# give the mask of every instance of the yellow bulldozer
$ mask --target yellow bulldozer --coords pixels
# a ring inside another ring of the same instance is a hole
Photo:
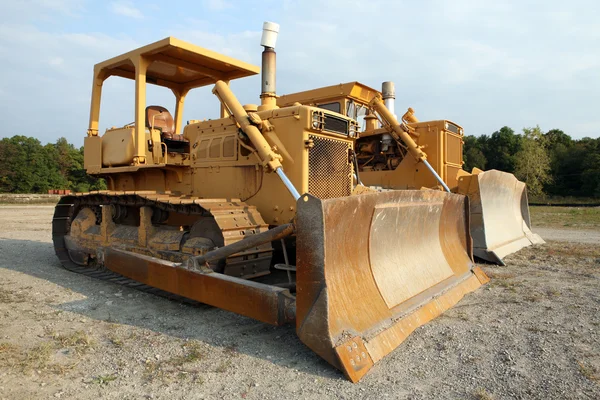
[[[297,103],[278,107],[275,86],[275,46],[279,25],[265,22],[261,44],[263,48],[260,105],[241,105],[230,89],[229,81],[258,74],[261,68],[170,37],[100,63],[94,67],[89,127],[84,142],[84,163],[88,174],[106,179],[108,190],[63,196],[57,205],[53,219],[54,248],[63,266],[69,270],[170,297],[205,303],[274,325],[294,324],[300,341],[356,382],[378,361],[396,348],[411,332],[456,304],[464,296],[489,280],[474,263],[467,197],[458,194],[432,190],[372,190],[356,182],[356,174],[362,179],[356,150],[359,127],[356,118],[343,112]],[[135,122],[99,133],[102,83],[114,76],[135,80]],[[209,85],[219,101],[220,118],[183,122],[184,99],[190,90]],[[146,88],[149,83],[170,89],[175,99],[174,117],[164,106],[146,105]]]
[[[357,82],[335,85],[282,96],[278,98],[278,104],[282,107],[298,104],[305,104],[337,112],[361,122],[360,131],[355,143],[357,180],[366,186],[381,189],[435,189],[467,195],[470,201],[470,227],[474,248],[474,255],[486,261],[503,265],[503,257],[529,245],[544,243],[540,236],[532,232],[525,184],[517,180],[512,174],[496,170],[482,171],[476,168],[470,173],[463,170],[463,128],[450,120],[419,121],[412,108],[408,109],[399,122],[395,114],[395,89],[393,81],[383,82],[381,92]]]

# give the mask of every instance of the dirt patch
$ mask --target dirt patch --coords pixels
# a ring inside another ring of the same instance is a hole
[[[600,398],[600,259],[596,245],[554,242],[507,257],[507,267],[482,266],[492,278],[490,284],[464,298],[456,307],[413,333],[399,348],[375,366],[359,384],[353,384],[299,342],[292,327],[277,328],[208,306],[188,306],[109,283],[71,273],[61,268],[52,250],[50,221],[53,207],[5,206],[0,207],[0,390],[0,398],[125,399],[153,398],[158,399],[297,399],[406,398],[417,399],[444,398],[500,399],[519,398]]]

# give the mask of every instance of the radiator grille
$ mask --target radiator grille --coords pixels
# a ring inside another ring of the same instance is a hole
[[[352,178],[353,170],[352,165],[349,161],[348,152],[352,144],[333,139],[320,137],[315,135],[309,135],[309,138],[313,141],[314,145],[309,151],[309,173],[308,190],[310,194],[322,199],[349,196],[352,190]]]

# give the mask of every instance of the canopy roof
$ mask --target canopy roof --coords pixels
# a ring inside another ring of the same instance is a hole
[[[227,81],[257,74],[260,70],[259,66],[252,65],[180,40],[173,37],[169,37],[164,39],[102,62],[95,66],[95,75],[102,79],[115,75],[135,80],[135,70],[134,63],[143,58],[152,61],[148,68],[146,82],[175,89],[189,89],[212,84],[219,80]]]
[[[310,90],[306,91],[283,95],[277,98],[277,104],[281,107],[290,106],[296,102],[304,104],[310,103],[315,104],[327,101],[342,98],[349,98],[360,103],[368,103],[377,95],[378,91],[368,86],[358,82],[349,82]]]

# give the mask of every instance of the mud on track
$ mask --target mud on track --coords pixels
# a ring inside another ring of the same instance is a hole
[[[71,273],[61,268],[51,246],[51,206],[0,206],[0,399],[46,398],[91,399],[155,398],[174,399],[258,399],[451,398],[600,398],[600,242],[573,243],[578,234],[545,229],[540,232],[546,239],[556,240],[536,249],[529,248],[507,258],[507,267],[484,266],[492,278],[490,285],[466,297],[457,306],[410,336],[400,347],[372,369],[359,384],[352,384],[301,344],[291,327],[276,328],[208,306],[192,307]]]

